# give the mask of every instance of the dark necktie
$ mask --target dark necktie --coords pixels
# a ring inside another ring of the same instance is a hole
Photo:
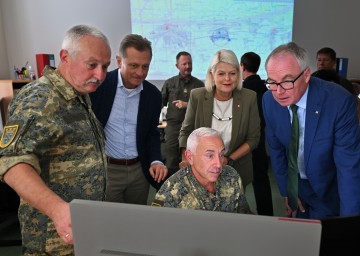
[[[290,107],[292,111],[292,116],[291,135],[289,148],[288,167],[288,184],[287,188],[288,192],[288,199],[290,207],[294,210],[298,209],[297,208],[298,188],[298,169],[297,160],[298,156],[299,138],[299,121],[297,113],[298,106],[292,104]]]

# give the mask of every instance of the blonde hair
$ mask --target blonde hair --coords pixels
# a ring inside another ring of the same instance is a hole
[[[216,70],[217,66],[220,62],[229,64],[233,66],[237,70],[238,74],[238,79],[236,87],[236,89],[241,90],[242,88],[242,75],[240,70],[240,66],[236,55],[233,51],[225,49],[221,49],[215,53],[208,68],[206,75],[205,82],[205,86],[206,90],[210,92],[214,90],[215,86],[212,79],[211,72],[214,73]]]

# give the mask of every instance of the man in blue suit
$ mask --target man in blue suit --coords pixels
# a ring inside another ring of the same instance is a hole
[[[162,99],[160,91],[152,84],[145,80],[148,72],[152,56],[151,42],[139,35],[129,34],[121,41],[119,53],[117,60],[118,68],[108,73],[105,80],[95,93],[91,93],[92,107],[94,112],[98,119],[103,125],[106,138],[105,147],[108,164],[107,178],[106,201],[139,204],[146,204],[149,190],[149,183],[156,188],[160,187],[160,182],[164,180],[167,175],[168,171],[161,161],[160,136],[158,128],[160,113],[162,105]]]
[[[287,216],[292,217],[318,219],[334,216],[360,215],[360,128],[356,113],[356,104],[353,96],[340,86],[311,76],[307,55],[305,50],[294,43],[289,43],[275,48],[267,59],[265,65],[268,77],[266,84],[269,90],[263,97],[263,111],[266,123],[266,135],[269,147],[273,170],[281,193],[284,199]],[[299,121],[300,133],[297,161],[298,173],[298,195],[297,206],[290,207],[287,188],[288,182],[288,162],[292,112],[288,107],[295,104],[298,108],[297,113]]]

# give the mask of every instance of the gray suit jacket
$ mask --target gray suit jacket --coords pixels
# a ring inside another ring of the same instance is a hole
[[[231,140],[228,155],[235,151],[238,147],[244,143],[248,144],[252,150],[257,147],[260,136],[260,121],[257,103],[256,92],[244,88],[240,90],[234,90],[233,95],[233,105],[232,109],[233,113]],[[198,88],[191,91],[190,97],[185,117],[180,131],[179,140],[179,144],[180,148],[186,148],[187,139],[191,132],[196,129],[202,127],[211,127],[212,123],[212,118],[214,98],[214,92],[209,92],[204,88]],[[253,176],[252,155],[251,153],[234,162],[234,168],[240,173],[244,187],[253,181]]]

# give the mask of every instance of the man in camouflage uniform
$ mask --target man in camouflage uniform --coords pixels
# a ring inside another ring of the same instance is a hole
[[[9,108],[9,119],[4,129],[0,143],[0,178],[13,188],[19,195],[21,199],[18,215],[20,220],[23,248],[23,255],[73,255],[73,244],[69,202],[74,199],[103,200],[105,195],[105,182],[106,158],[104,152],[104,141],[102,128],[91,109],[91,105],[88,93],[95,91],[105,77],[107,69],[110,63],[111,52],[108,40],[105,35],[95,28],[84,25],[80,25],[72,28],[67,32],[60,53],[60,63],[56,71],[47,66],[44,71],[44,76],[38,80],[27,85],[16,95]]]
[[[204,83],[202,81],[191,75],[192,69],[192,59],[190,53],[181,50],[176,57],[176,66],[179,70],[179,74],[166,80],[162,88],[162,100],[163,106],[167,106],[167,113],[166,115],[167,125],[165,129],[165,151],[166,165],[169,170],[169,176],[179,170],[179,164],[181,160],[181,155],[179,147],[179,132],[186,113],[187,104],[189,100],[190,91],[195,88],[204,87]]]
[[[250,213],[243,189],[241,179],[236,170],[229,166],[223,165],[225,147],[222,139],[219,133],[215,129],[203,127],[193,131],[188,138],[185,155],[190,165],[183,168],[166,180],[156,195],[152,205],[157,206],[215,211],[245,213]]]

